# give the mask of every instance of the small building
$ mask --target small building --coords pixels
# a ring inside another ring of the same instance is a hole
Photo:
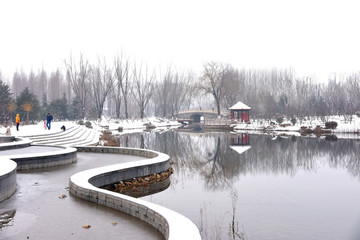
[[[229,108],[231,112],[231,119],[233,120],[237,120],[242,122],[246,122],[249,121],[249,113],[251,109],[250,107],[243,103],[239,101],[239,102],[234,105],[233,106]]]

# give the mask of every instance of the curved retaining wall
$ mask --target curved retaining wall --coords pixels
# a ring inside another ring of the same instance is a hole
[[[58,147],[60,151],[55,151],[39,153],[26,154],[12,155],[8,157],[17,163],[17,169],[20,170],[38,169],[66,165],[77,162],[77,151],[75,148],[67,147]],[[43,146],[41,145],[35,145],[38,146]],[[45,145],[44,145],[46,147],[50,147]]]
[[[187,218],[182,215],[164,207],[139,199],[99,188],[100,187],[136,177],[144,176],[153,174],[168,170],[170,166],[170,157],[165,154],[153,151],[147,150],[128,148],[92,147],[76,147],[80,152],[110,153],[143,156],[149,158],[145,160],[113,165],[92,169],[75,174],[69,180],[70,193],[82,199],[93,202],[124,212],[150,224],[161,232],[165,238],[170,240],[185,239],[192,239],[196,240],[201,239],[199,231],[195,224]]]
[[[10,137],[1,137],[0,140],[0,151],[3,150],[15,149],[28,147],[30,146],[32,142],[30,139],[20,138],[16,138],[12,136],[8,136]]]
[[[3,143],[11,142],[15,141],[15,136],[0,136],[0,144]]]
[[[14,161],[4,158],[0,158],[0,166],[1,164],[0,173],[0,202],[1,202],[10,197],[16,190],[16,169],[17,165]]]

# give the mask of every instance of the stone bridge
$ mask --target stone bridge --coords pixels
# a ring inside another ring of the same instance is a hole
[[[218,117],[218,114],[216,110],[208,110],[204,109],[206,110],[193,110],[181,111],[174,115],[179,119],[190,120],[196,122],[200,122],[202,116],[205,119],[214,119]],[[225,110],[223,111],[222,111],[220,116],[223,117],[229,116],[229,111]]]

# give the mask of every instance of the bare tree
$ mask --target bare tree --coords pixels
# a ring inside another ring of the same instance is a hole
[[[39,100],[40,99],[44,97],[42,96],[46,96],[47,98],[48,86],[48,77],[46,72],[43,68],[40,73],[39,71],[38,78],[38,83],[37,92],[36,94]]]
[[[66,68],[67,70],[67,75],[73,90],[76,96],[76,97],[80,102],[81,112],[80,114],[81,118],[84,118],[86,113],[86,103],[88,94],[86,85],[88,76],[89,74],[89,65],[88,61],[83,58],[82,53],[80,56],[79,62],[80,63],[76,64],[72,56],[70,57],[69,61],[65,61]]]
[[[211,94],[214,98],[217,109],[218,115],[221,115],[221,103],[224,96],[225,90],[224,86],[225,84],[225,76],[228,69],[228,66],[214,62],[209,62],[204,65],[204,67],[202,76],[200,79],[200,89],[204,90],[206,94]]]
[[[184,109],[190,105],[193,99],[196,94],[196,90],[194,87],[194,78],[195,80],[194,73],[190,72],[186,74],[184,73],[177,73],[174,75],[170,90],[169,90],[172,94],[170,95],[171,107],[171,116],[174,116],[175,113],[180,111],[182,108]]]
[[[239,72],[234,69],[230,66],[228,70],[225,74],[224,77],[224,94],[222,102],[222,106],[228,109],[239,101],[239,98],[244,98],[243,94],[245,92],[241,92],[240,89]]]
[[[140,118],[143,119],[145,115],[145,110],[150,101],[150,100],[152,96],[154,87],[153,82],[155,78],[154,74],[149,74],[148,69],[146,66],[143,72],[142,66],[138,67],[135,64],[133,69],[134,75],[133,73],[134,81],[134,87],[133,92],[135,100],[139,108],[140,114]]]
[[[93,66],[90,71],[89,78],[89,94],[95,105],[97,116],[99,118],[101,118],[105,102],[110,93],[113,91],[115,78],[113,72],[113,68],[108,66],[104,59],[101,63],[100,59],[98,62],[98,66]]]
[[[115,75],[116,81],[114,89],[114,95],[116,106],[116,117],[120,119],[120,110],[122,99],[124,100],[125,119],[126,118],[127,120],[129,116],[128,109],[128,98],[131,91],[131,83],[129,73],[129,60],[127,59],[125,60],[121,54],[120,58],[119,55],[115,60]]]
[[[360,108],[360,73],[358,72],[359,73],[354,73],[351,75],[347,77],[346,85],[349,92],[350,96],[348,99],[348,104],[352,103],[353,107],[359,110]]]
[[[16,71],[13,76],[12,83],[12,90],[16,98],[26,87],[28,87],[28,83],[26,74],[22,71],[20,73]]]
[[[62,78],[62,74],[60,72],[58,68],[56,71],[51,73],[49,80],[48,95],[48,99],[50,102],[54,100],[60,99],[61,95],[62,96],[60,92],[61,90],[61,84],[63,80]]]
[[[164,76],[161,76],[161,71],[160,74],[161,82],[157,84],[157,90],[156,88],[158,100],[159,101],[160,113],[162,117],[166,117],[169,111],[169,108],[171,108],[172,102],[170,102],[170,95],[175,93],[171,87],[171,86],[173,79],[173,73],[171,67],[169,67],[166,72]]]

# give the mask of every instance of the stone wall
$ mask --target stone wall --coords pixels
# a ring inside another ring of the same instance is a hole
[[[16,162],[18,166],[17,169],[20,170],[38,169],[43,168],[53,167],[66,165],[71,164],[77,162],[77,149],[68,147],[67,148],[63,147],[59,147],[59,151],[55,151],[51,152],[34,154],[24,154],[16,156],[11,156],[11,159]]]
[[[201,239],[199,231],[194,223],[184,216],[164,207],[132,197],[98,188],[103,186],[119,182],[120,181],[158,173],[168,170],[170,166],[170,157],[165,154],[153,151],[140,149],[126,148],[98,147],[77,147],[78,151],[85,152],[122,154],[142,156],[149,158],[149,159],[139,161],[113,165],[92,169],[78,173],[72,176],[69,181],[70,193],[82,199],[93,202],[121,211],[137,218],[149,224],[161,232],[166,239],[174,240],[175,239]]]
[[[0,151],[3,150],[15,149],[28,147],[31,145],[32,141],[28,139],[20,138],[16,138],[12,136],[8,136],[10,137],[0,137]]]
[[[0,143],[4,143],[11,142],[15,141],[15,136],[0,136]]]
[[[17,187],[16,180],[16,168],[17,164],[15,162],[8,159],[0,159],[1,163],[0,176],[0,202],[1,202],[10,197],[16,190],[16,185]]]

